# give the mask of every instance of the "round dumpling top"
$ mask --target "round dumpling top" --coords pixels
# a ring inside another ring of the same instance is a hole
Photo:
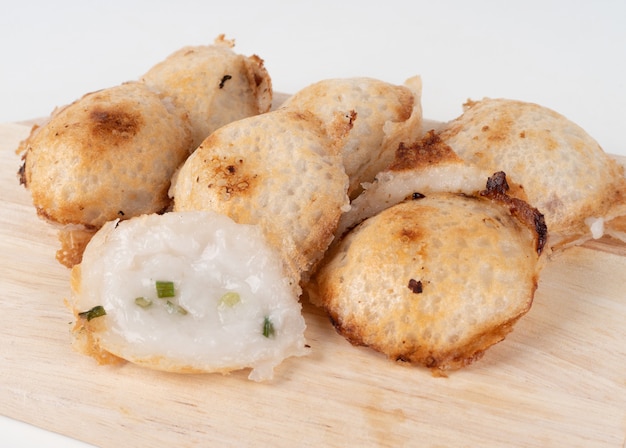
[[[175,104],[187,112],[192,126],[194,148],[198,146],[210,133],[221,126],[236,120],[269,111],[272,101],[272,88],[270,76],[264,66],[262,59],[255,55],[251,56],[240,55],[233,51],[234,42],[219,36],[213,45],[183,47],[150,69],[140,80],[150,87],[172,98]]]
[[[257,224],[263,229],[270,244],[281,252],[295,279],[320,259],[332,240],[340,215],[348,207],[347,178],[336,149],[315,118],[310,114],[283,109],[279,110],[240,120],[222,127],[209,136],[187,160],[175,176],[170,194],[174,199],[174,211],[211,210],[225,214],[240,223]]]
[[[514,323],[530,309],[537,284],[540,265],[535,231],[511,212],[511,207],[496,199],[447,193],[431,193],[393,206],[366,220],[346,234],[327,256],[313,279],[316,290],[311,299],[326,310],[338,332],[353,344],[368,346],[394,359],[420,364],[440,371],[462,367],[479,358],[488,347],[502,340],[511,330]],[[514,200],[517,208],[523,206]]]
[[[266,243],[261,231],[255,226],[236,224],[226,216],[204,211],[145,215],[127,220],[108,223],[100,229],[87,246],[81,263],[72,269],[72,308],[77,318],[74,332],[79,349],[104,362],[120,358],[154,369],[183,373],[200,372],[225,372],[251,367],[250,379],[264,380],[272,377],[274,367],[287,357],[305,354],[304,323],[295,287],[283,272],[278,255]]]
[[[492,172],[503,170],[509,179],[522,187],[529,203],[538,208],[544,215],[551,234],[551,246],[558,247],[591,236],[588,219],[599,218],[609,218],[626,213],[626,185],[623,168],[607,155],[593,138],[577,125],[561,115],[547,108],[531,103],[505,99],[487,99],[480,101],[467,103],[463,114],[443,127],[440,136],[462,159]]]
[[[410,78],[404,85],[396,85],[375,79],[364,77],[327,79],[317,82],[297,92],[281,106],[292,109],[309,111],[321,120],[330,135],[338,131],[342,133],[340,149],[344,166],[350,181],[349,194],[352,199],[359,193],[363,182],[371,182],[377,173],[388,166],[400,142],[411,142],[420,136],[422,120],[421,97],[421,79],[417,77]]]
[[[191,138],[187,119],[141,83],[127,83],[88,94],[75,102],[57,111],[46,124],[34,130],[22,146],[25,160],[21,175],[22,181],[31,192],[34,205],[41,216],[61,224],[77,224],[96,229],[110,220],[161,211],[168,207],[170,202],[167,192],[174,172],[189,155]]]

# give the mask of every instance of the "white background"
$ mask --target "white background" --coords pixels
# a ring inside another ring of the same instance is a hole
[[[305,2],[265,0],[247,1],[136,0],[80,1],[63,0],[14,2],[0,8],[0,122],[18,121],[48,115],[54,107],[73,101],[88,92],[140,77],[151,66],[182,46],[208,44],[220,33],[236,40],[236,51],[245,55],[256,54],[263,58],[277,91],[290,93],[320,79],[333,77],[368,76],[399,84],[416,73],[422,75],[424,116],[438,120],[450,120],[461,113],[461,106],[468,98],[505,97],[535,102],[557,110],[586,129],[607,152],[626,155],[626,4],[623,0],[578,1],[525,0],[520,2],[488,1],[356,1],[320,0]],[[85,446],[53,434],[0,417],[0,446]]]

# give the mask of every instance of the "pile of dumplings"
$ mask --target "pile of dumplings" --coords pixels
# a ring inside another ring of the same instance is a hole
[[[624,239],[623,218],[626,214],[626,182],[623,170],[584,130],[557,113],[539,105],[504,99],[469,101],[459,117],[443,124],[423,120],[420,76],[412,76],[402,86],[366,77],[321,80],[300,90],[281,103],[274,101],[271,79],[260,57],[235,54],[233,42],[220,35],[212,45],[181,48],[134,81],[88,94],[69,105],[58,109],[19,146],[24,159],[18,177],[30,192],[38,215],[59,229],[58,261],[72,269],[70,307],[75,316],[74,346],[102,363],[129,361],[150,368],[174,372],[226,372],[249,368],[252,381],[269,380],[283,359],[308,354],[301,300],[308,300],[325,310],[336,330],[354,345],[368,346],[391,359],[421,365],[440,375],[478,360],[491,345],[502,341],[521,317],[530,309],[541,271],[551,255],[605,234]]]

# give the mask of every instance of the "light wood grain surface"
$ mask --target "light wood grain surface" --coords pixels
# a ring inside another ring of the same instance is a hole
[[[274,381],[259,384],[247,380],[248,371],[226,375],[177,375],[149,371],[129,364],[113,367],[98,366],[89,358],[72,351],[70,344],[71,313],[62,304],[69,291],[69,271],[55,261],[56,239],[54,229],[36,217],[27,191],[18,184],[16,173],[20,162],[14,150],[30,129],[22,124],[0,124],[0,293],[0,413],[102,447],[209,446],[406,446],[441,447],[510,446],[625,447],[626,431],[626,247],[608,238],[569,251],[551,261],[543,272],[533,307],[506,340],[489,350],[481,361],[446,378],[434,378],[427,370],[394,363],[367,349],[352,347],[334,332],[326,317],[319,310],[304,304],[308,341],[313,350],[309,357],[289,359],[276,369]]]

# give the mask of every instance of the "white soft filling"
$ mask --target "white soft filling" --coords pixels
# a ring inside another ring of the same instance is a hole
[[[593,239],[597,239],[601,238],[604,234],[604,218],[589,217],[585,219],[585,223],[590,229]]]
[[[271,378],[274,367],[286,357],[305,353],[304,320],[295,290],[283,273],[280,258],[267,245],[260,230],[254,226],[237,224],[225,216],[210,212],[181,212],[162,215],[148,215],[121,222],[109,223],[95,236],[85,252],[81,266],[81,288],[74,305],[80,312],[101,304],[106,310],[106,329],[97,335],[103,348],[123,358],[166,370],[178,370],[182,367],[205,371],[230,370],[252,366],[251,379],[260,380]],[[156,281],[174,282],[175,296],[171,298],[157,298]],[[220,299],[228,292],[237,293],[239,300],[230,307]],[[149,300],[152,304],[145,308],[134,303],[137,296]],[[263,335],[266,319],[273,328],[273,335]]]

